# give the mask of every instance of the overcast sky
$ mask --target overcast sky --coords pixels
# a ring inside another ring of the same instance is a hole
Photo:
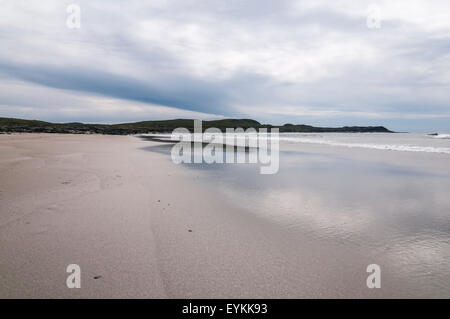
[[[347,1],[255,0],[49,1],[0,0],[0,116],[68,122],[76,121],[112,123],[158,119],[181,118],[215,119],[225,117],[250,118],[274,124],[291,123],[330,126],[355,125],[383,125],[395,130],[425,132],[450,131],[450,0]],[[67,6],[74,2],[80,6],[80,28],[68,28]]]

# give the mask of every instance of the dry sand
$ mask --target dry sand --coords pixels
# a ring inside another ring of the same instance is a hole
[[[0,135],[0,298],[130,298],[221,298],[344,297],[378,297],[379,292],[365,288],[365,266],[371,262],[334,248],[333,242],[319,246],[298,234],[291,234],[280,226],[241,211],[218,196],[213,189],[205,187],[195,173],[173,164],[166,155],[143,150],[153,143],[130,136],[69,135],[46,134]],[[81,266],[81,289],[67,289],[66,284],[66,266],[74,263]],[[360,264],[361,272],[356,274],[348,269],[355,269],[355,261]],[[351,261],[352,267],[345,267]]]

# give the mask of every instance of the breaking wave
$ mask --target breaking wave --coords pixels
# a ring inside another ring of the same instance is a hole
[[[350,143],[334,141],[323,139],[296,138],[292,137],[282,138],[281,136],[280,140],[285,140],[285,141],[301,143],[318,144],[334,146],[346,147],[351,148],[363,148],[380,150],[397,151],[418,152],[437,153],[441,153],[450,154],[450,148],[446,147],[419,146],[413,145],[391,144],[360,143]],[[449,134],[447,138],[450,138]]]

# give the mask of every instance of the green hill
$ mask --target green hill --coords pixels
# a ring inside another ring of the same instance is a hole
[[[53,123],[35,120],[28,120],[12,118],[0,118],[0,132],[33,132],[56,133],[70,133],[83,134],[88,133],[121,135],[147,133],[165,133],[172,132],[175,128],[184,127],[191,131],[194,129],[194,120],[190,119],[181,119],[154,121],[146,121],[130,123],[114,124],[110,125],[104,124],[64,123]],[[305,125],[300,125],[286,124],[282,126],[274,126],[267,124],[261,124],[255,120],[247,119],[225,119],[221,120],[203,121],[202,124],[203,129],[214,127],[218,128],[224,132],[226,128],[253,128],[257,129],[262,128],[279,128],[280,132],[381,132],[383,133],[392,132],[382,126],[370,127],[358,126],[335,128],[316,127]]]

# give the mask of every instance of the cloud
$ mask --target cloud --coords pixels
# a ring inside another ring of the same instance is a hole
[[[412,120],[410,130],[417,126],[417,120],[423,121],[419,127],[432,129],[436,117],[448,118],[450,110],[450,18],[450,3],[446,1],[351,1],[347,0],[329,1],[184,0],[122,1],[77,1],[81,9],[81,29],[67,29],[66,24],[68,1],[48,1],[44,2],[7,0],[1,2],[0,21],[0,84],[15,81],[24,88],[15,96],[6,91],[9,85],[0,85],[0,113],[20,114],[20,107],[31,108],[36,117],[59,119],[113,121],[162,118],[175,114],[187,114],[210,117],[252,117],[259,120],[275,120],[281,122],[303,122],[307,119],[312,124],[360,124],[368,121],[372,124],[390,123],[395,126],[408,127],[405,121]],[[369,29],[366,23],[368,6],[374,2],[379,8],[381,15],[381,29]],[[72,106],[77,112],[62,114],[59,104],[51,102],[58,94],[71,96]],[[131,104],[154,109],[149,113],[138,113],[125,117],[116,108],[127,110]],[[47,92],[31,106],[21,96],[37,91]],[[115,110],[103,107],[99,101],[114,101]]]
[[[94,123],[116,123],[146,119],[190,118],[203,119],[214,119],[224,117],[219,114],[211,114],[174,108],[162,105],[113,98],[91,94],[79,94],[71,90],[62,90],[20,81],[8,81],[0,82],[0,89],[3,93],[0,99],[0,111],[3,116],[36,119],[44,118],[49,121],[58,121],[69,122],[78,121]]]

